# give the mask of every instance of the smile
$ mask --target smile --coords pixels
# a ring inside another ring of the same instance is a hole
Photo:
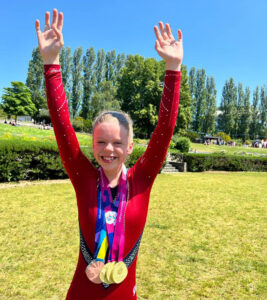
[[[107,163],[113,162],[116,158],[117,160],[117,157],[111,156],[101,156],[101,159],[105,162],[109,162]]]

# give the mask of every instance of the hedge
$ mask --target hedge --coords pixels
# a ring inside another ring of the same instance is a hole
[[[267,157],[247,156],[242,156],[223,154],[216,153],[210,154],[203,154],[188,153],[184,154],[172,154],[173,159],[181,160],[181,155],[186,163],[187,161],[187,170],[191,172],[199,172],[211,170],[237,171],[256,171],[267,172]]]
[[[61,161],[56,143],[51,143],[35,141],[34,143],[30,141],[16,141],[8,140],[4,142],[0,141],[0,182],[4,182],[24,180],[56,179],[63,179],[68,178],[68,176]],[[132,155],[127,159],[126,164],[127,167],[132,167],[139,157],[144,153],[145,147],[135,146]],[[94,165],[98,168],[98,165],[93,155],[91,147],[81,149],[83,152]]]

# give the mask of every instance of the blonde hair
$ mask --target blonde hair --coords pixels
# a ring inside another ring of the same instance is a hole
[[[122,125],[127,131],[128,133],[129,142],[132,142],[133,140],[133,125],[132,121],[130,117],[127,113],[115,111],[104,111],[94,120],[92,132],[94,135],[94,130],[97,125],[103,122],[107,121],[117,120],[121,126]]]

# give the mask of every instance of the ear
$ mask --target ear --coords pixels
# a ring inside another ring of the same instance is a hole
[[[127,155],[130,155],[132,153],[134,144],[133,141],[129,143],[128,146],[127,151]]]

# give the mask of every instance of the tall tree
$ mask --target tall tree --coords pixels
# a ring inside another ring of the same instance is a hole
[[[267,86],[263,86],[262,88],[261,86],[260,101],[260,108],[259,106],[260,114],[260,133],[259,131],[260,136],[262,139],[266,139],[267,137]]]
[[[220,109],[222,113],[219,117],[219,130],[224,132],[229,135],[233,136],[235,133],[235,120],[237,112],[236,105],[237,107],[237,89],[234,83],[233,77],[229,79],[229,82],[227,79],[223,88],[222,98],[221,102]]]
[[[93,66],[95,62],[96,55],[93,47],[90,47],[86,52],[85,56],[83,58],[83,75],[84,73],[83,79],[84,77],[83,84],[83,98],[82,105],[81,116],[85,119],[89,118],[90,106],[91,100],[91,96],[95,86],[96,80],[94,72]]]
[[[32,101],[37,109],[35,117],[36,116],[37,116],[40,109],[45,108],[47,108],[46,96],[45,91],[43,72],[43,63],[39,49],[39,47],[33,49],[32,54],[32,59],[29,61],[28,72],[26,80],[26,86],[30,89]]]
[[[192,119],[191,107],[192,97],[190,91],[190,89],[186,66],[182,65],[181,72],[181,83],[180,92],[179,109],[176,126],[175,131],[176,131],[181,135],[183,135],[190,126]]]
[[[104,74],[104,69],[105,57],[105,53],[103,49],[102,50],[98,50],[97,55],[97,57],[95,65],[95,69],[96,85],[96,89],[98,90],[100,88],[99,85],[103,78]]]
[[[105,110],[113,110],[117,111],[120,110],[120,104],[118,100],[116,100],[116,89],[110,80],[108,81],[104,80],[100,82],[98,91],[95,92],[92,97],[92,101],[91,110],[90,112],[93,119],[102,111]]]
[[[196,77],[196,85],[195,100],[196,104],[194,113],[193,118],[193,122],[194,126],[193,127],[194,131],[201,132],[203,132],[204,122],[205,118],[206,104],[206,93],[207,93],[205,84],[206,80],[206,76],[204,68],[200,70],[197,70]]]
[[[196,93],[196,71],[195,67],[193,67],[190,69],[189,76],[189,85],[191,97],[192,98],[191,105],[191,110],[192,116],[194,116],[196,108],[196,101],[195,97]]]
[[[107,52],[107,53],[105,57],[105,80],[108,81],[112,81],[113,85],[115,84],[116,76],[116,55],[115,50],[114,50]]]
[[[71,106],[71,74],[72,64],[71,49],[68,47],[63,47],[60,54],[60,63],[61,67],[62,79],[63,84],[67,99],[68,99],[68,104],[70,108]]]
[[[17,116],[21,115],[22,116],[29,115],[33,117],[37,110],[34,104],[31,99],[31,92],[29,88],[22,82],[11,82],[12,87],[4,88],[4,93],[2,96],[2,100],[3,102],[2,107],[5,113],[10,117],[14,115],[16,120],[17,120]]]
[[[122,109],[130,114],[134,122],[135,133],[140,137],[150,137],[156,123],[162,90],[162,85],[161,85],[164,72],[164,65],[152,58],[146,59],[145,61],[144,57],[137,55],[134,56],[130,55],[127,58],[125,67],[121,70],[121,75],[118,80],[118,84],[117,97],[121,104]],[[140,111],[143,113],[138,114]]]
[[[243,89],[242,83],[239,83],[238,86],[238,93],[237,110],[237,123],[236,121],[237,126],[236,130],[238,139],[239,138],[241,138],[243,139],[244,134],[243,129],[244,127],[242,123],[243,122],[243,118],[245,107],[245,97]]]
[[[253,93],[253,100],[251,114],[250,134],[251,139],[255,139],[259,137],[259,124],[260,120],[259,105],[259,97],[260,99],[259,92],[259,86],[257,86],[255,91]]]
[[[117,79],[120,75],[121,70],[125,64],[125,60],[126,60],[124,53],[120,54],[118,54],[116,60],[116,70],[115,72],[116,76],[116,81]]]
[[[215,85],[215,81],[213,77],[211,76],[212,77],[207,77],[206,84],[206,107],[205,116],[203,124],[203,132],[211,134],[215,132],[216,118],[216,113],[217,109],[216,102],[216,95],[217,93]]]
[[[83,68],[82,55],[82,47],[78,47],[75,51],[73,55],[72,74],[72,100],[71,104],[72,110],[72,115],[74,119],[77,115],[79,111],[81,103],[82,95],[82,78],[83,80],[82,73]]]

